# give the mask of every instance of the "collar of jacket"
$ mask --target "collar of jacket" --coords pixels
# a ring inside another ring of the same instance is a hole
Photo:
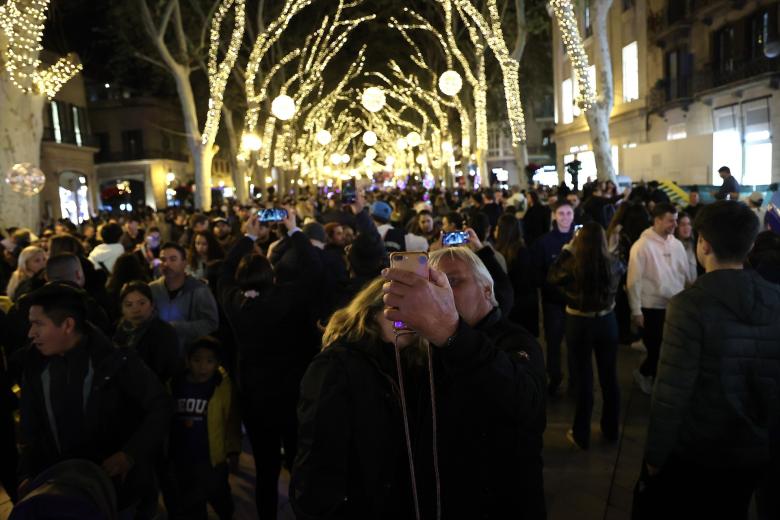
[[[493,309],[474,326],[474,329],[479,330],[484,330],[489,328],[496,324],[501,320],[502,316],[501,311],[499,307],[493,307]]]

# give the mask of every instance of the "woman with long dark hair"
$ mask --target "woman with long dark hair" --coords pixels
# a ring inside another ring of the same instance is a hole
[[[214,235],[209,231],[199,231],[194,234],[188,252],[188,259],[187,272],[195,278],[210,281],[215,278],[216,274],[213,269],[216,262],[224,258],[224,251]]]
[[[542,203],[538,193],[535,191],[528,192],[528,209],[523,218],[523,227],[525,235],[525,239],[529,245],[533,245],[536,240],[551,229],[551,209]]]
[[[520,223],[513,214],[505,213],[499,218],[495,232],[496,243],[495,249],[505,257],[508,273],[514,292],[514,304],[508,316],[510,320],[522,326],[537,338],[539,334],[539,307],[537,285],[533,275],[532,259],[529,250],[526,246],[521,233]]]
[[[601,430],[605,440],[616,441],[618,437],[619,395],[616,364],[617,360],[618,330],[614,311],[615,297],[624,267],[621,262],[608,253],[604,230],[598,223],[592,222],[584,225],[562,252],[548,272],[548,281],[561,289],[566,299],[566,319],[565,332],[566,342],[573,355],[577,396],[577,402],[573,428],[566,434],[570,441],[582,449],[588,449],[590,442],[590,426],[593,404],[593,379],[591,358],[595,353],[596,362],[603,399]]]

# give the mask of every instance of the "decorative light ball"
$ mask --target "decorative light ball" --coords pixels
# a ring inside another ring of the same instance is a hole
[[[337,165],[341,163],[342,155],[334,152],[330,157],[330,160],[332,164]]]
[[[447,70],[439,77],[438,84],[440,90],[446,95],[451,96],[455,96],[461,91],[463,84],[462,78],[458,72],[454,70]]]
[[[377,153],[375,149],[373,148],[368,148],[365,153],[365,157],[371,160],[375,159],[377,157]]]
[[[368,130],[363,135],[363,141],[366,145],[370,147],[374,146],[377,142],[378,138],[375,132]]]
[[[406,135],[406,141],[410,147],[416,147],[420,145],[422,141],[422,139],[419,133],[415,131],[413,131]]]
[[[280,95],[273,100],[271,108],[271,111],[274,116],[280,120],[285,121],[290,120],[295,115],[296,109],[295,101],[290,97],[286,95]]]
[[[425,154],[421,154],[417,156],[416,160],[417,164],[422,165],[426,164],[427,160],[427,158]]]
[[[451,142],[449,141],[446,141],[442,142],[441,147],[442,151],[447,154],[451,154],[453,151],[453,146]]]
[[[380,111],[383,107],[385,105],[386,99],[385,95],[382,89],[378,87],[369,87],[362,92],[361,102],[363,106],[370,112],[374,113]]]
[[[395,157],[391,155],[390,155],[385,158],[385,163],[389,166],[393,165],[395,162]]]
[[[349,163],[350,159],[350,156],[347,154],[343,154],[341,157],[341,161],[344,165],[345,164]]]
[[[27,196],[32,196],[38,194],[41,190],[45,183],[45,174],[37,167],[29,163],[17,163],[10,168],[6,174],[6,182],[14,192],[20,193]]]
[[[398,139],[396,145],[399,150],[404,150],[407,148],[408,144],[407,140],[403,137]]]
[[[316,133],[316,139],[319,144],[324,146],[329,144],[332,139],[331,133],[328,130],[322,129]]]
[[[257,134],[253,133],[243,133],[241,140],[241,146],[244,150],[253,151],[258,151],[262,146],[262,140]]]

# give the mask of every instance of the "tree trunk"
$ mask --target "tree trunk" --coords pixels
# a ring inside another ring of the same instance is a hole
[[[513,152],[518,170],[518,185],[522,190],[526,190],[529,184],[527,174],[526,168],[529,164],[527,147],[527,143],[525,141],[513,145]]]
[[[487,95],[484,51],[478,55],[478,82],[479,86],[475,89],[474,93],[476,116],[476,150],[477,164],[479,171],[479,175],[484,179],[487,174],[487,161],[486,161],[488,146]]]
[[[26,196],[13,192],[5,180],[5,174],[14,164],[28,162],[36,166],[40,166],[40,148],[42,136],[42,115],[45,97],[25,94],[12,84],[5,71],[0,76],[0,176],[0,223],[3,227],[16,226],[25,226],[37,232],[37,226],[40,219],[40,200],[38,195]]]
[[[237,201],[243,204],[248,201],[248,185],[246,179],[248,170],[247,166],[251,164],[250,161],[252,156],[250,153],[250,159],[239,164],[237,158],[239,151],[238,137],[234,127],[233,115],[232,110],[223,105],[222,109],[223,117],[225,124],[225,130],[228,134],[230,162],[231,171],[233,179],[235,191],[234,195]]]
[[[211,178],[212,162],[215,154],[213,145],[202,145],[197,147],[193,155],[195,171],[195,178],[196,192],[194,197],[196,208],[200,210],[207,211],[211,209]]]
[[[597,0],[593,5],[593,33],[595,40],[595,46],[594,61],[597,73],[597,102],[586,113],[596,163],[598,180],[617,182],[616,170],[612,158],[609,123],[610,116],[613,106],[613,74],[610,53],[608,31],[608,16],[613,0]]]

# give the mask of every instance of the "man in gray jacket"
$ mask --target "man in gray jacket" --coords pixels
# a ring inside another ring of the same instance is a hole
[[[154,302],[160,318],[173,326],[179,339],[179,352],[182,356],[187,345],[198,338],[212,333],[218,329],[219,321],[217,303],[208,286],[202,282],[186,274],[186,253],[181,245],[170,242],[161,246],[160,255],[162,277],[150,284]]]
[[[673,297],[668,306],[657,377],[654,386],[643,470],[635,497],[633,518],[746,518],[751,496],[772,468],[778,468],[780,456],[780,287],[771,284],[752,271],[743,270],[743,263],[758,233],[758,219],[749,208],[735,201],[720,201],[699,210],[695,226],[698,232],[697,258],[707,271],[691,288]]]

